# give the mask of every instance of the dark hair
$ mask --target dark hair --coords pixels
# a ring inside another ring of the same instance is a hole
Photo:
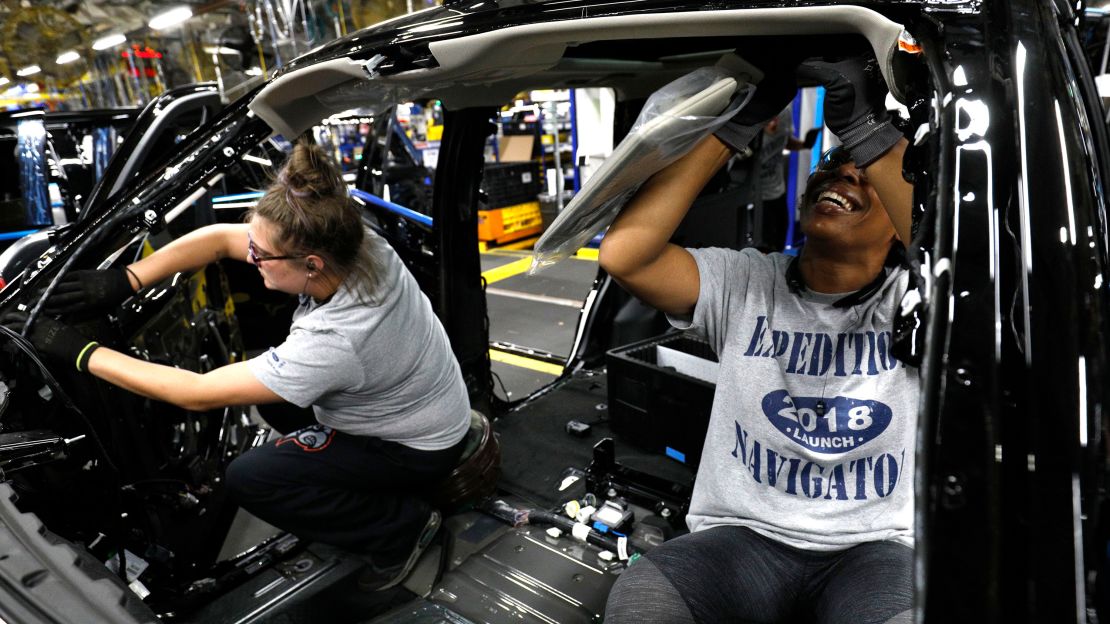
[[[359,211],[351,199],[338,167],[319,146],[301,141],[296,144],[276,178],[249,214],[248,220],[260,215],[275,226],[275,243],[280,254],[301,255],[314,254],[323,257],[327,265],[335,271],[322,273],[325,279],[345,280],[350,275],[356,280],[352,285],[358,296],[372,298],[382,271],[366,247],[364,225]]]

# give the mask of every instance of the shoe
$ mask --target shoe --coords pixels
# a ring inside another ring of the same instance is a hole
[[[441,516],[438,510],[432,510],[428,519],[406,561],[395,565],[382,568],[377,567],[372,561],[368,563],[367,568],[360,576],[358,582],[360,589],[366,591],[379,591],[393,587],[405,580],[437,533],[441,524]]]

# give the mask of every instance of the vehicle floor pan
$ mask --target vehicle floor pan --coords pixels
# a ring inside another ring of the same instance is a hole
[[[620,564],[602,562],[598,557],[599,549],[576,541],[567,536],[552,538],[540,527],[523,527],[508,532],[449,572],[427,598],[472,621],[513,624],[558,622],[567,624],[595,622],[599,620]]]

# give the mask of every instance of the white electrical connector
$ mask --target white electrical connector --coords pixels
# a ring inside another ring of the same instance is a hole
[[[588,505],[581,508],[575,517],[576,520],[581,523],[588,523],[590,519],[596,510],[594,506]]]
[[[562,532],[559,528],[555,527],[551,527],[546,530],[546,534],[552,538],[557,539],[562,536]]]
[[[603,550],[598,553],[598,557],[605,562],[609,562],[613,561],[616,556],[611,551]]]
[[[587,541],[587,537],[591,529],[587,525],[580,523],[576,523],[572,528],[572,535],[580,541],[585,542]]]
[[[128,586],[131,590],[134,593],[142,600],[146,598],[151,592],[142,582],[135,578]]]

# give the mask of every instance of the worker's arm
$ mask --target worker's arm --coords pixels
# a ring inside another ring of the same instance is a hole
[[[149,256],[123,269],[115,267],[104,270],[75,270],[65,275],[45,303],[46,313],[53,315],[65,315],[77,312],[109,310],[117,306],[142,287],[150,286],[178,272],[195,270],[226,257],[234,257],[246,261],[248,240],[246,224],[217,224],[198,229],[176,240]]]
[[[43,316],[33,326],[29,337],[38,352],[66,366],[72,366],[81,372],[89,372],[99,378],[146,397],[170,403],[189,410],[200,411],[228,405],[242,405],[278,402],[284,400],[260,382],[249,369],[246,362],[237,362],[203,374],[168,366],[147,362],[101,346],[65,323]],[[22,320],[18,318],[5,318],[5,324],[14,331],[23,331]]]
[[[599,259],[601,266],[621,285],[643,301],[668,314],[684,315],[692,312],[698,300],[700,285],[699,273],[693,256],[683,248],[668,242],[704,186],[735,152],[743,151],[762,130],[767,121],[779,113],[796,95],[797,88],[794,77],[794,64],[783,61],[783,57],[764,67],[764,77],[750,100],[726,123],[700,142],[688,153],[650,178],[641,188],[610,227],[601,245]]]
[[[247,224],[214,224],[197,229],[173,241],[153,254],[127,267],[133,272],[132,287],[138,289],[134,277],[138,278],[145,287],[156,283],[178,272],[190,272],[227,257],[246,261],[248,240],[247,231]]]
[[[188,410],[202,411],[230,405],[252,405],[281,402],[282,398],[260,382],[249,369],[245,361],[227,365],[204,374],[144,361],[101,346],[88,357],[87,370],[94,376],[142,396],[173,404]]]
[[[803,140],[793,136],[788,137],[786,149],[790,151],[798,151],[810,149],[814,146],[821,131],[819,128],[813,128],[807,132]]]
[[[700,283],[696,264],[689,251],[668,242],[700,191],[731,155],[729,149],[713,135],[701,141],[692,151],[654,175],[644,184],[610,227],[601,244],[599,255],[599,263],[617,282],[634,295],[650,305],[666,313],[678,315],[691,313],[698,299]]]
[[[872,185],[887,211],[889,217],[903,245],[907,246],[911,243],[913,185],[905,181],[903,174],[903,158],[908,142],[903,137],[890,149],[864,169],[868,182]]]

